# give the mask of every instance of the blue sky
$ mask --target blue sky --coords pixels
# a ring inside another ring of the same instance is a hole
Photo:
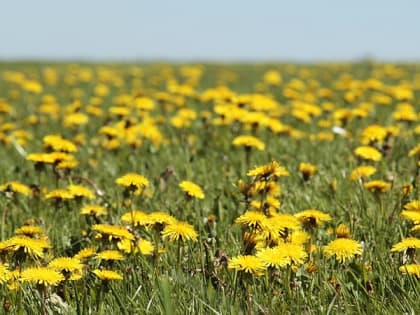
[[[180,61],[303,61],[354,60],[365,58],[394,61],[420,61],[420,1],[355,0],[351,1],[300,0],[294,1],[257,1],[215,0],[211,1],[175,0],[138,1],[76,0],[69,1],[49,0],[14,0],[2,2],[0,14],[0,59],[23,59],[150,60],[162,59]]]

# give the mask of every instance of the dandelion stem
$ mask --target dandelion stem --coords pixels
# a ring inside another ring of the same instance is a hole
[[[287,296],[290,300],[291,296],[290,282],[291,274],[291,266],[290,263],[287,267],[286,272],[284,286],[285,284],[285,288],[287,295]]]
[[[46,302],[47,296],[47,291],[46,293],[47,287],[44,285],[40,285],[39,288],[38,288],[41,294],[41,301],[42,313],[43,315],[47,315],[48,313]]]
[[[246,298],[248,309],[248,313],[249,315],[253,315],[254,314],[253,309],[252,291],[251,293],[252,286],[249,284],[251,283],[246,283]]]
[[[103,285],[102,282],[98,290],[96,297],[96,306],[97,314],[101,314],[102,312],[102,301]]]
[[[179,270],[181,266],[181,264],[180,264],[181,262],[181,253],[182,249],[181,245],[181,241],[179,239],[177,246],[177,266]]]

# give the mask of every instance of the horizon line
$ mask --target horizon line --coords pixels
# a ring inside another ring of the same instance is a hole
[[[420,64],[420,57],[416,59],[412,58],[380,58],[365,56],[367,57],[341,58],[315,58],[311,59],[307,58],[232,58],[205,58],[195,57],[191,58],[175,57],[92,57],[18,57],[0,57],[0,63],[106,63],[115,63],[120,64],[137,63],[156,64],[160,63],[179,64],[318,64],[363,63],[376,63],[380,64],[384,63],[407,64]]]

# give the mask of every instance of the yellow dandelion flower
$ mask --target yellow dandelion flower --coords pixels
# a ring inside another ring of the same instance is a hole
[[[280,250],[276,247],[273,248],[268,248],[260,249],[256,254],[257,257],[261,258],[261,259],[267,267],[278,268],[280,268],[286,266],[291,263],[290,262],[290,258],[284,255],[284,251]]]
[[[74,259],[75,258],[79,260],[82,260],[87,259],[92,257],[96,254],[97,248],[93,246],[85,248],[84,248],[80,250],[77,254],[74,255]]]
[[[258,150],[262,151],[266,148],[264,142],[253,136],[245,135],[241,135],[243,136],[238,136],[233,139],[232,144],[237,147],[243,147],[251,149],[251,148],[255,148]]]
[[[139,249],[141,253],[146,256],[149,255],[153,254],[154,250],[154,246],[153,246],[152,242],[149,241],[144,239],[140,239],[137,244],[138,251]]]
[[[16,251],[23,250],[23,252],[28,254],[34,257],[42,257],[45,250],[51,247],[50,243],[44,239],[34,239],[26,236],[19,235],[11,238],[7,240],[3,243],[4,247],[9,250]]]
[[[301,173],[305,181],[309,180],[316,172],[317,171],[317,167],[314,165],[310,163],[307,163],[301,162],[299,166],[299,170]]]
[[[228,268],[231,269],[242,272],[250,274],[257,276],[259,276],[263,275],[266,269],[266,263],[259,257],[254,256],[250,255],[242,255],[235,257],[231,258],[228,264]]]
[[[69,128],[85,125],[89,122],[89,116],[83,113],[79,112],[75,113],[72,113],[65,116],[63,120],[63,125],[66,127],[71,127]]]
[[[243,243],[247,249],[260,249],[268,247],[274,245],[272,244],[276,244],[276,240],[268,239],[269,235],[270,236],[269,232],[262,233],[260,232],[256,233],[255,231],[248,232],[250,231],[244,231],[242,235],[242,239]]]
[[[279,230],[275,225],[270,224],[261,231],[255,232],[251,232],[246,231],[243,235],[243,241],[245,245],[249,245],[252,247],[255,243],[255,248],[260,249],[273,246],[278,244],[284,240],[285,230]]]
[[[0,241],[0,254],[3,254],[9,251],[12,251],[13,250],[10,245],[8,241],[10,240],[6,240],[4,241]]]
[[[267,225],[267,217],[262,212],[258,211],[246,211],[246,212],[237,218],[236,217],[235,223],[239,224],[243,226],[247,226],[252,228],[255,229],[262,229],[266,227]]]
[[[45,199],[64,200],[69,200],[74,198],[74,196],[72,193],[65,189],[56,189],[51,191],[45,195]]]
[[[306,243],[310,238],[310,235],[306,232],[302,230],[295,230],[290,233],[289,234],[287,238],[287,242],[298,245],[302,245]]]
[[[109,240],[115,239],[122,240],[120,239],[125,239],[134,240],[134,235],[131,233],[123,226],[104,224],[97,224],[92,226],[92,230],[98,232],[101,236],[105,235],[107,236]]]
[[[391,189],[391,184],[380,180],[375,180],[371,181],[364,183],[364,188],[372,192],[383,192],[387,191]]]
[[[404,205],[404,209],[410,211],[415,211],[420,212],[420,200],[412,200],[412,201]]]
[[[350,181],[356,181],[360,179],[365,179],[370,176],[374,174],[376,172],[376,168],[372,166],[359,166],[352,171],[349,178],[350,178]]]
[[[305,269],[308,273],[313,273],[317,272],[319,268],[318,267],[313,261],[311,261],[306,264]]]
[[[267,209],[269,213],[274,213],[279,209],[281,204],[279,200],[275,197],[268,195],[263,201],[257,200],[252,200],[250,204],[250,208],[257,210],[263,211]]]
[[[292,110],[291,111],[291,115],[298,120],[303,122],[306,123],[310,123],[312,119],[310,114],[303,110],[299,109],[294,109]]]
[[[0,185],[0,191],[6,192],[10,192],[17,193],[27,196],[31,195],[32,191],[29,187],[19,182],[15,181],[9,181],[11,182],[7,182],[2,185]]]
[[[0,99],[0,113],[5,114],[10,114],[13,110],[12,106],[5,101],[4,99]]]
[[[186,117],[182,117],[178,115],[173,117],[170,120],[171,125],[175,127],[180,129],[181,128],[186,128],[191,126],[191,120]]]
[[[20,276],[20,281],[23,282],[35,283],[46,286],[57,286],[60,282],[65,280],[64,276],[59,272],[50,268],[44,267],[33,267],[35,268],[30,268],[23,270]]]
[[[112,138],[113,137],[118,137],[119,133],[119,131],[116,127],[107,125],[100,128],[99,133],[99,134],[104,135],[105,135]]]
[[[153,225],[159,224],[160,225],[165,225],[173,223],[177,222],[176,221],[176,219],[168,213],[159,211],[157,211],[150,213],[148,216],[148,224]]]
[[[131,253],[133,249],[134,245],[133,246],[133,241],[131,241],[127,239],[123,239],[117,243],[117,248],[122,251],[126,253]]]
[[[63,161],[72,161],[76,159],[73,155],[63,152],[52,152],[50,153],[39,153],[29,154],[26,158],[27,160],[32,161],[36,163],[47,164],[57,164]]]
[[[420,224],[420,211],[413,211],[405,210],[401,212],[401,217],[403,217],[403,218],[411,221],[415,224]]]
[[[257,194],[262,194],[266,193],[268,195],[266,196],[279,197],[281,194],[281,187],[279,183],[271,181],[267,182],[268,181],[261,181],[257,180],[250,184],[249,186],[249,190],[248,195],[253,196]],[[243,186],[246,185],[241,181],[239,181],[239,187],[242,192],[242,188],[248,188]]]
[[[115,271],[111,270],[103,270],[95,269],[93,272],[99,279],[103,281],[118,280],[123,280],[123,276],[119,273]]]
[[[54,259],[48,264],[48,268],[49,268],[60,271],[72,272],[76,270],[81,270],[83,267],[83,265],[79,259],[70,257],[59,257]]]
[[[408,156],[409,157],[415,156],[420,157],[420,144],[418,144],[418,145],[409,151]]]
[[[149,224],[149,215],[146,213],[142,211],[138,210],[135,210],[125,213],[121,216],[121,220],[122,222],[131,224],[135,226],[144,226],[148,224]]]
[[[70,273],[69,277],[68,275],[68,280],[72,281],[76,281],[82,279],[83,275],[83,269],[77,269]]]
[[[330,215],[322,211],[313,209],[307,209],[295,214],[295,217],[299,219],[302,223],[306,225],[315,227],[321,225],[325,222],[331,221],[332,219]]]
[[[185,222],[177,221],[177,222],[169,224],[165,227],[161,233],[161,234],[164,239],[168,239],[172,242],[179,240],[183,241],[190,240],[197,241],[198,234],[195,230],[193,226]]]
[[[38,82],[33,80],[25,80],[25,82],[23,82],[23,84],[22,88],[26,91],[32,93],[37,94],[41,93],[43,89],[42,85]]]
[[[53,164],[57,165],[58,164],[62,162],[68,161],[72,161],[76,160],[75,156],[71,154],[63,152],[53,152],[45,154],[48,155],[48,159],[51,159]]]
[[[300,229],[300,223],[298,219],[294,216],[290,214],[283,214],[275,213],[264,222],[267,227],[264,227],[264,231],[268,230],[269,231],[273,230],[278,232],[281,236],[286,235],[290,232],[293,231]]]
[[[308,256],[308,255],[303,246],[298,244],[292,243],[281,243],[275,247],[278,252],[288,260],[288,264],[301,265],[303,264]]]
[[[419,278],[420,278],[420,264],[408,264],[399,267],[399,271],[404,274],[408,274],[413,275]]]
[[[236,185],[240,192],[246,197],[248,197],[255,196],[258,192],[254,187],[253,183],[247,183],[242,180],[238,180],[237,185]],[[259,181],[256,181],[256,183],[259,183]]]
[[[350,236],[350,231],[349,227],[344,224],[339,224],[335,231],[336,233],[337,238],[349,238]]]
[[[418,224],[414,226],[410,231],[414,233],[415,233],[419,232],[420,234],[420,224]]]
[[[8,275],[9,279],[7,285],[8,290],[11,291],[18,291],[21,287],[21,283],[20,281],[21,271],[18,269],[14,270],[11,270]]]
[[[247,176],[252,176],[257,178],[258,179],[264,180],[266,181],[272,178],[275,179],[278,177],[283,176],[290,176],[289,172],[276,161],[273,161],[265,165],[259,166],[249,171],[248,170]]]
[[[402,105],[397,106],[396,112],[395,110],[392,115],[395,120],[398,121],[415,122],[418,120],[418,116],[416,112],[412,106],[407,104],[405,107],[405,105],[401,106]]]
[[[94,193],[87,188],[83,186],[79,185],[69,185],[67,188],[67,189],[70,193],[72,195],[77,198],[82,198],[93,199],[94,197]]]
[[[32,153],[27,155],[26,160],[29,161],[39,164],[48,164],[53,163],[53,161],[49,154],[43,153]]]
[[[43,138],[44,148],[48,150],[59,152],[77,152],[77,148],[75,144],[69,140],[67,140],[63,138],[59,135],[48,135]]]
[[[139,252],[145,256],[153,254],[155,248],[151,242],[147,240],[141,238],[136,241],[123,240],[117,243],[117,247],[121,250],[126,253],[137,253]]]
[[[194,198],[200,199],[204,199],[205,196],[203,191],[202,191],[201,187],[194,183],[189,181],[182,181],[179,185],[179,186],[189,197]]]
[[[0,284],[3,284],[7,282],[11,277],[10,271],[9,271],[8,267],[9,266],[2,263],[0,263]]]
[[[401,186],[401,191],[403,195],[408,195],[412,193],[414,189],[414,186],[410,183],[405,183],[407,184],[403,184],[402,188]]]
[[[107,215],[108,213],[107,209],[99,205],[85,205],[81,208],[80,213],[80,214],[84,215],[88,215],[97,216]]]
[[[335,257],[340,263],[344,263],[347,259],[351,259],[356,255],[362,255],[362,247],[360,243],[354,240],[346,238],[338,238],[338,239],[331,241],[328,245],[324,246],[323,250],[324,254],[328,257]]]
[[[278,71],[274,70],[270,70],[266,72],[265,73],[263,77],[264,82],[271,85],[276,85],[276,86],[280,85],[282,81],[282,77],[280,73]]]
[[[354,152],[356,156],[357,156],[365,160],[379,161],[382,157],[382,155],[376,148],[368,146],[359,146],[361,147],[357,147]]]
[[[79,165],[79,162],[74,158],[75,159],[71,159],[63,161],[58,162],[58,163],[56,166],[57,169],[66,170],[71,170],[75,168]]]
[[[77,144],[82,145],[86,144],[86,134],[84,133],[78,133],[78,134],[74,136],[72,141]]]
[[[370,143],[377,142],[382,143],[383,141],[387,136],[387,132],[386,128],[383,127],[378,125],[370,125],[365,128],[362,132],[361,136],[361,140],[362,144],[368,145]]]
[[[110,115],[123,117],[124,116],[129,116],[131,113],[131,109],[127,107],[123,106],[112,106],[114,107],[110,107],[108,111]]]
[[[155,104],[153,99],[146,97],[137,97],[139,98],[135,98],[133,103],[136,108],[140,110],[149,111],[154,109],[155,108]]]
[[[124,187],[127,189],[141,192],[143,188],[148,187],[149,185],[149,180],[143,176],[139,174],[135,173],[128,173],[123,176],[116,179],[115,183]]]
[[[30,237],[38,236],[44,233],[43,232],[41,228],[42,227],[30,225],[25,225],[15,230],[15,234],[18,235],[24,235]]]
[[[401,241],[393,245],[391,249],[391,252],[400,252],[404,251],[408,249],[420,249],[420,239],[413,237],[409,237],[405,238]]]
[[[123,255],[119,251],[115,250],[104,250],[104,251],[97,253],[95,257],[100,260],[123,260],[125,259]]]

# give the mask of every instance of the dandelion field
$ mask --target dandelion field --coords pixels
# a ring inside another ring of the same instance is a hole
[[[82,64],[0,63],[0,293],[3,314],[200,314],[297,314],[345,313],[415,314],[419,312],[420,288],[420,202],[419,185],[420,163],[420,65],[367,63],[304,65],[285,64],[249,65]]]

